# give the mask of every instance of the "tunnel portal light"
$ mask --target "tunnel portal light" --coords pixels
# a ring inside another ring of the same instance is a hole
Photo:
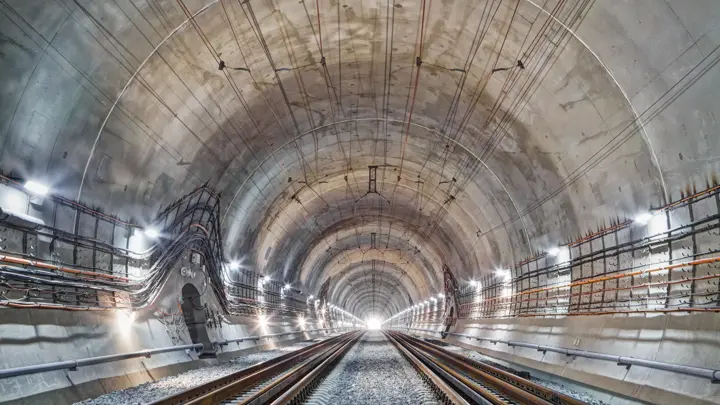
[[[151,239],[157,239],[160,235],[159,231],[156,229],[152,227],[148,227],[143,231],[145,235],[146,236]]]
[[[46,186],[38,182],[32,180],[28,180],[24,185],[25,189],[38,196],[45,196],[49,192],[49,188]]]
[[[645,212],[637,215],[634,219],[635,222],[641,225],[644,225],[648,223],[652,218],[654,216],[652,212]]]
[[[371,330],[379,330],[381,329],[382,321],[381,321],[377,318],[369,318],[366,323],[368,329]]]

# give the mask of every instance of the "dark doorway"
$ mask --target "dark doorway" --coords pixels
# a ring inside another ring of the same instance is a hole
[[[206,319],[199,292],[195,286],[191,284],[186,284],[182,289],[182,310],[185,322],[188,328],[192,343],[202,343],[204,346],[201,356],[214,356],[214,349],[209,337],[206,325]]]
[[[449,331],[454,322],[453,323],[454,313],[454,307],[451,307],[447,317],[445,321],[446,322],[446,326],[444,330],[441,334],[441,336],[444,340],[446,338]]]

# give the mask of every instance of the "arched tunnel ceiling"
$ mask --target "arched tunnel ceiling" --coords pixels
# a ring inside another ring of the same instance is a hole
[[[687,141],[692,147],[674,145],[677,128],[707,130],[680,107],[669,110],[656,126],[637,117],[712,47],[698,45],[705,32],[684,24],[700,17],[677,2],[641,4],[576,0],[318,1],[64,0],[37,2],[3,1],[3,53],[2,170],[24,177],[44,179],[59,194],[135,218],[150,219],[156,211],[205,181],[222,192],[226,256],[273,278],[299,283],[312,293],[330,278],[332,302],[364,314],[384,317],[442,289],[442,264],[449,265],[459,277],[468,279],[502,267],[617,218],[623,218],[665,200],[670,192],[708,175],[702,160],[718,143]],[[684,95],[696,117],[712,114],[708,95],[699,90]],[[678,164],[676,146],[690,163]],[[650,41],[646,30],[664,32]],[[375,276],[378,288],[368,290]],[[654,55],[659,47],[668,55]]]

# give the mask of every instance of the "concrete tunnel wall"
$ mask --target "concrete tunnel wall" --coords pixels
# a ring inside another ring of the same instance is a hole
[[[310,156],[307,165],[297,163],[282,129],[294,127],[287,111],[329,109],[306,100],[307,93],[322,94],[327,89],[316,71],[276,79],[235,3],[229,14],[238,23],[240,39],[253,72],[259,72],[259,90],[248,80],[237,80],[257,123],[248,118],[189,24],[156,53],[122,98],[90,154],[103,121],[134,70],[186,16],[174,1],[5,1],[0,3],[0,167],[5,174],[46,180],[58,194],[120,216],[149,222],[157,210],[205,182],[221,190],[228,217],[223,228],[228,259],[245,259],[252,270],[302,284],[313,293],[333,274],[331,300],[352,302],[358,313],[372,315],[368,308],[375,295],[356,297],[346,282],[368,266],[335,266],[340,254],[314,237],[352,234],[354,198],[347,198],[345,175],[357,182],[354,192],[363,192],[377,145],[371,142],[377,116],[391,120],[388,162],[398,167],[405,127],[406,88],[415,56],[413,47],[419,3],[392,3],[398,18],[396,44],[404,65],[394,70],[398,86],[388,96],[388,107],[377,108],[384,90],[379,79],[366,95],[348,90],[335,115],[356,116],[357,144],[352,135],[333,135],[329,110],[297,125],[299,151]],[[402,278],[404,293],[379,313],[385,316],[442,289],[440,263],[451,262],[459,279],[470,280],[586,233],[615,218],[628,218],[694,188],[702,189],[720,170],[718,70],[711,67],[690,87],[674,86],[699,63],[712,66],[720,40],[720,3],[713,0],[577,1],[584,8],[565,47],[524,106],[497,150],[483,160],[496,177],[484,172],[459,191],[430,236],[414,227],[379,221],[391,249],[423,250],[423,257],[406,266],[402,257],[389,264]],[[432,4],[425,69],[431,71],[420,87],[412,126],[407,124],[408,160],[393,214],[405,221],[434,219],[413,207],[414,177],[428,161],[427,187],[451,180],[443,170],[442,145],[436,144],[456,84],[447,66],[460,66],[471,43],[478,12],[463,0]],[[386,13],[386,5],[367,1],[355,3],[327,2],[328,16],[342,11],[343,41],[326,14],[326,53],[333,78],[338,73],[334,53],[356,60],[357,76],[345,72],[344,89],[380,76],[384,31],[371,23]],[[299,2],[278,2],[255,6],[280,68],[320,59]],[[482,150],[472,142],[501,91],[502,81],[492,79],[466,134],[459,134],[448,162],[454,168]],[[552,197],[562,180],[614,139],[619,130],[649,108],[634,133],[602,162]],[[197,20],[227,60],[241,61],[217,3]],[[1,319],[18,317],[28,330],[38,319],[53,318],[74,331],[59,334],[86,333],[89,314],[49,314],[34,310],[2,310]],[[327,167],[327,198],[338,206],[343,222],[298,182],[307,168]],[[518,27],[507,45],[519,49],[524,30],[558,2],[518,1]],[[167,346],[167,336],[156,320],[148,320],[135,332],[145,348]],[[571,340],[582,321],[571,318],[553,320],[559,341]],[[494,41],[512,13],[515,2],[503,2],[502,14],[489,31]],[[632,350],[636,343],[592,340],[598,351]],[[337,146],[343,143],[360,151],[347,171]],[[14,393],[52,389],[29,379],[12,385]],[[18,353],[14,365],[35,363],[36,345]],[[512,319],[506,324],[538,329],[549,320]],[[367,216],[383,204],[372,196],[356,210]],[[697,344],[676,347],[678,357],[694,361]],[[365,236],[349,257],[362,261],[371,239]],[[289,20],[298,31],[286,37],[273,18]],[[284,106],[277,82],[287,85],[293,105]],[[670,323],[697,320],[699,316],[674,315],[661,318]],[[245,319],[228,328],[239,337],[248,332]],[[441,211],[446,194],[427,199],[431,208]],[[354,32],[370,35],[369,46],[348,39]],[[468,67],[475,79],[484,76],[481,60]],[[667,389],[694,396],[698,393],[681,384]],[[299,77],[307,81],[309,91],[290,84]],[[101,345],[108,354],[117,345],[108,338]],[[124,375],[126,366],[106,368],[108,373]],[[388,169],[386,191],[389,195],[395,174]],[[673,103],[655,102],[670,90]],[[207,3],[187,1],[192,13]],[[112,336],[114,321],[106,319],[104,330]],[[515,63],[512,56],[502,55],[502,66]],[[549,195],[546,203],[532,210],[536,201]],[[645,321],[637,323],[639,336],[645,333]],[[483,58],[490,60],[495,48],[488,47]],[[191,83],[189,88],[180,84],[175,74]],[[87,177],[81,191],[79,186],[87,164]],[[170,110],[151,97],[159,94]],[[128,362],[127,370],[136,370],[139,362]],[[692,326],[675,329],[691,335]],[[294,205],[293,195],[308,205]],[[467,93],[459,105],[471,104]],[[511,219],[528,209],[521,221]],[[476,237],[477,230],[495,230]],[[286,49],[302,51],[289,57]],[[242,136],[227,140],[236,130]],[[719,363],[707,354],[701,359]]]
[[[198,288],[203,303],[214,309],[218,308],[215,295],[208,289],[201,269],[187,258],[179,263],[162,290],[161,299],[150,308],[133,313],[133,320],[128,320],[126,312],[75,312],[29,309],[0,309],[0,369],[138,351],[193,343],[179,307],[183,287],[189,283]],[[255,336],[298,331],[298,334],[256,341],[246,341],[208,349],[217,350],[216,358],[202,358],[194,351],[180,351],[78,368],[9,378],[0,380],[0,404],[68,404],[180,373],[195,368],[214,365],[221,361],[251,352],[279,347],[294,342],[327,335],[327,332],[301,332],[320,327],[309,324],[300,329],[296,319],[269,318],[266,326],[260,326],[256,317],[231,316],[223,321],[222,327],[206,327],[212,342]],[[196,271],[197,277],[188,278],[179,273],[182,266]],[[155,308],[170,311],[175,317],[157,316]]]

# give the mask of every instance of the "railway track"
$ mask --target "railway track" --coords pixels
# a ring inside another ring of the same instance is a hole
[[[151,405],[205,405],[234,404],[238,405],[265,404],[273,402],[277,396],[282,397],[293,390],[303,378],[312,374],[320,365],[325,367],[346,352],[363,333],[356,331],[332,337],[315,344],[261,363],[221,378],[155,401]]]
[[[409,361],[421,364],[433,373],[427,378],[433,382],[439,380],[445,385],[436,385],[451,403],[464,404],[503,405],[508,404],[553,405],[586,405],[586,403],[503,370],[447,350],[440,346],[399,332],[385,332],[389,338],[403,353]]]
[[[236,404],[240,405],[257,404],[285,405],[303,403],[314,391],[338,361],[363,335],[364,331],[355,331],[327,339],[321,342],[256,365],[222,378],[156,401],[153,405],[173,405],[178,404],[199,405]],[[584,402],[542,386],[503,370],[447,350],[440,346],[402,333],[385,331],[385,336],[414,368],[431,389],[439,403],[463,405],[467,404],[498,405],[516,404],[543,405],[584,405]]]

